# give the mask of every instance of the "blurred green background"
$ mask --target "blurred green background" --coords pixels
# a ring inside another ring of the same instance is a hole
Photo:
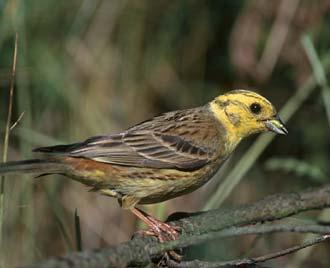
[[[297,0],[265,1],[260,0],[242,1],[229,0],[183,1],[72,0],[68,1],[0,0],[0,151],[2,155],[8,109],[10,84],[16,32],[18,34],[17,67],[14,92],[12,124],[25,112],[16,127],[10,131],[8,159],[15,160],[30,157],[32,147],[83,140],[89,136],[114,133],[162,112],[202,105],[216,96],[234,88],[253,89],[270,99],[288,121],[289,136],[271,136],[253,137],[242,143],[218,175],[204,187],[189,195],[160,204],[146,207],[147,211],[162,219],[176,211],[196,211],[226,205],[236,205],[254,201],[272,193],[294,191],[328,182],[330,171],[330,95],[327,83],[330,55],[330,1],[301,1]],[[26,264],[52,256],[63,255],[76,249],[74,214],[76,208],[80,217],[82,248],[87,249],[117,244],[130,238],[133,232],[143,226],[127,211],[121,210],[115,200],[88,192],[86,187],[59,176],[54,176],[33,180],[30,176],[6,177],[3,198],[1,266],[8,267]],[[249,235],[238,239],[223,239],[189,250],[189,258],[228,259],[245,256],[255,256],[284,248],[303,241],[304,235],[277,235],[258,237]],[[330,267],[330,243],[326,243],[268,263],[269,267]],[[300,222],[320,219],[330,221],[329,213],[325,211],[302,215],[289,220]]]

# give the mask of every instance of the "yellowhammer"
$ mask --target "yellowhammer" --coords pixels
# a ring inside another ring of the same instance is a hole
[[[118,134],[92,137],[82,142],[71,144],[38,148],[33,150],[42,154],[43,158],[0,164],[0,174],[26,172],[36,173],[40,175],[61,174],[89,186],[93,190],[112,197],[117,198],[122,207],[130,210],[147,224],[151,229],[161,240],[165,240],[164,233],[174,239],[178,236],[174,227],[159,221],[135,207],[139,204],[150,204],[164,201],[193,191],[207,182],[216,172],[242,139],[252,134],[267,131],[272,131],[279,134],[286,134],[287,130],[279,118],[275,109],[268,100],[256,93],[244,90],[235,90],[219,96],[209,103],[201,107],[165,113],[136,125]]]

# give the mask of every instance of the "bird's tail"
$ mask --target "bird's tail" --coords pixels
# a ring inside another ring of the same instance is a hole
[[[0,176],[7,174],[16,174],[29,173],[33,173],[41,175],[45,174],[64,173],[65,171],[65,164],[55,160],[31,159],[32,160],[14,161],[8,162],[0,164]]]

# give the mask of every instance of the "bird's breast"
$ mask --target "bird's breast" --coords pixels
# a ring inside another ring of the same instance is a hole
[[[171,199],[193,191],[200,187],[212,178],[223,162],[223,158],[213,161],[199,169],[191,171],[185,171],[174,169],[165,169],[143,168],[126,166],[122,166],[96,162],[92,160],[81,158],[69,158],[64,161],[70,166],[67,176],[87,185],[92,187],[97,191],[106,189],[118,194],[117,197],[128,196],[133,196],[140,200],[139,204],[147,204],[156,203]]]
[[[207,165],[203,167],[198,170],[188,172],[175,170],[163,170],[155,177],[144,180],[142,179],[144,186],[141,192],[135,194],[141,194],[141,199],[140,204],[150,204],[165,201],[185,194],[190,193],[199,188],[212,178],[219,169],[223,161],[217,161]]]

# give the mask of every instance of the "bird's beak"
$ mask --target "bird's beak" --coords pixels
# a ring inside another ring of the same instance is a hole
[[[284,135],[288,134],[288,130],[285,127],[282,121],[279,117],[279,116],[274,117],[276,118],[270,119],[265,121],[265,125],[268,129],[269,130],[278,134],[282,134]]]

